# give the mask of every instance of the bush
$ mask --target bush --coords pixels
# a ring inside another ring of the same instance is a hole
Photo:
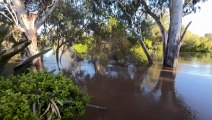
[[[81,54],[86,54],[88,50],[88,45],[87,44],[77,43],[79,44],[75,44],[74,43],[73,48],[76,52],[76,53]]]
[[[76,119],[84,113],[86,104],[88,101],[88,96],[82,93],[79,89],[73,82],[72,80],[61,75],[55,75],[51,73],[43,72],[36,73],[29,73],[25,75],[16,76],[9,79],[10,80],[5,80],[4,78],[0,78],[0,120],[30,120],[28,119],[37,120],[42,120],[50,118],[53,120],[57,120],[60,119],[65,120]]]
[[[140,45],[136,45],[131,48],[130,49],[131,52],[133,56],[135,62],[139,65],[143,63],[148,62],[148,60],[143,50]]]

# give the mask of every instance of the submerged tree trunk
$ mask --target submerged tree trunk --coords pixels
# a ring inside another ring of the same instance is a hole
[[[169,0],[170,19],[169,31],[167,32],[160,19],[160,16],[158,16],[154,13],[150,9],[145,1],[146,0],[141,0],[141,2],[144,8],[143,11],[148,14],[155,20],[159,27],[161,32],[163,44],[163,66],[168,67],[177,67],[178,63],[177,57],[178,59],[180,50],[181,44],[181,42],[187,29],[191,23],[191,22],[187,25],[182,35],[181,34],[181,29],[183,13],[183,0]]]
[[[30,40],[31,42],[32,43],[28,46],[27,51],[28,58],[29,57],[31,57],[39,53],[40,51],[40,50],[38,46],[39,42],[38,44],[37,37],[37,35],[35,33],[31,35],[28,37],[29,42]],[[39,58],[34,59],[32,63],[32,70],[34,71],[38,71],[43,69],[43,65],[41,57],[37,57]]]
[[[181,29],[183,13],[183,1],[181,0],[175,1],[177,0],[170,0],[170,4],[169,8],[170,12],[170,25],[168,35],[167,47],[165,48],[165,52],[163,62],[163,66],[170,67],[175,67],[179,64],[178,63],[177,59],[179,54],[181,42]]]

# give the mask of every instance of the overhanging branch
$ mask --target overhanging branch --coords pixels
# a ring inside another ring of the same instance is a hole
[[[20,52],[28,46],[31,42],[29,41],[25,41],[23,42],[22,42],[19,44],[15,46],[9,50],[5,53],[0,56],[0,61],[3,62],[7,62],[7,60],[8,60],[15,55]]]
[[[35,26],[37,30],[38,29],[40,28],[40,27],[45,21],[50,13],[52,13],[55,8],[56,8],[59,3],[60,0],[53,0],[52,3],[52,5],[50,9],[47,9],[47,10],[43,16],[37,21]]]

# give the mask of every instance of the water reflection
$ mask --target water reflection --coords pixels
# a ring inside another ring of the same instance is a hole
[[[91,79],[85,79],[86,83],[87,92],[92,96],[92,103],[104,106],[108,108],[108,111],[104,111],[92,109],[93,108],[88,108],[86,115],[81,119],[86,120],[131,120],[143,119],[148,120],[160,120],[171,119],[173,120],[196,119],[195,113],[191,111],[189,107],[185,105],[181,97],[176,95],[175,86],[175,81],[176,73],[166,69],[159,70],[159,76],[157,80],[150,81],[147,74],[156,68],[151,68],[145,67],[138,70],[134,73],[135,77],[133,80],[129,80],[129,78],[123,77],[126,75],[120,76],[117,78],[112,78],[109,76],[100,75],[96,75]]]
[[[181,96],[177,96],[176,93],[177,92],[175,89],[175,80],[177,71],[172,69],[164,68],[160,71],[160,75],[157,83],[154,88],[154,92],[157,91],[157,92],[160,91],[161,93],[160,98],[158,101],[158,106],[153,106],[160,110],[160,111],[158,115],[158,118],[165,119],[186,120],[192,120],[197,119],[197,117],[193,111],[185,104]]]
[[[91,96],[91,104],[107,107],[108,111],[104,111],[91,108],[87,108],[86,114],[81,120],[136,120],[140,119],[149,120],[187,120],[192,119],[208,120],[212,119],[211,110],[212,112],[212,71],[211,58],[207,56],[202,59],[194,56],[180,58],[180,65],[178,69],[172,70],[160,67],[163,65],[157,63],[150,67],[149,66],[137,67],[129,63],[126,68],[118,66],[113,62],[111,62],[107,65],[102,65],[97,62],[92,62],[88,60],[78,61],[66,54],[63,59],[64,66],[61,66],[63,74],[73,77],[78,85]],[[48,60],[53,63],[53,59],[45,59],[48,64]],[[47,68],[53,66],[52,63],[46,65]],[[206,62],[209,58],[210,62]]]

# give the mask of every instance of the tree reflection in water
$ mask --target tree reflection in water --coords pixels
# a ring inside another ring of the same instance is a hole
[[[160,72],[160,75],[157,83],[153,90],[153,95],[154,93],[154,92],[159,91],[161,92],[160,98],[154,109],[155,109],[159,110],[157,115],[159,119],[160,118],[166,120],[164,119],[170,120],[168,119],[175,120],[193,120],[197,119],[197,116],[195,116],[195,113],[191,111],[189,107],[184,103],[183,98],[182,98],[176,94],[175,87],[175,80],[177,71],[173,69],[167,68],[162,68]]]
[[[175,89],[175,85],[176,71],[164,68],[155,70],[154,66],[149,68],[149,66],[137,68],[129,64],[128,67],[123,67],[111,65],[107,65],[104,67],[99,64],[94,65],[91,61],[86,63],[81,63],[82,68],[77,67],[77,69],[72,67],[73,70],[65,70],[62,72],[65,74],[71,74],[70,71],[75,74],[72,76],[76,79],[76,83],[85,91],[91,96],[91,104],[102,106],[108,108],[108,110],[104,111],[92,108],[87,108],[86,115],[81,120],[137,120],[141,119],[148,120],[193,120],[197,119],[194,112],[185,104],[182,97],[178,95]],[[157,77],[153,79],[155,73]]]

